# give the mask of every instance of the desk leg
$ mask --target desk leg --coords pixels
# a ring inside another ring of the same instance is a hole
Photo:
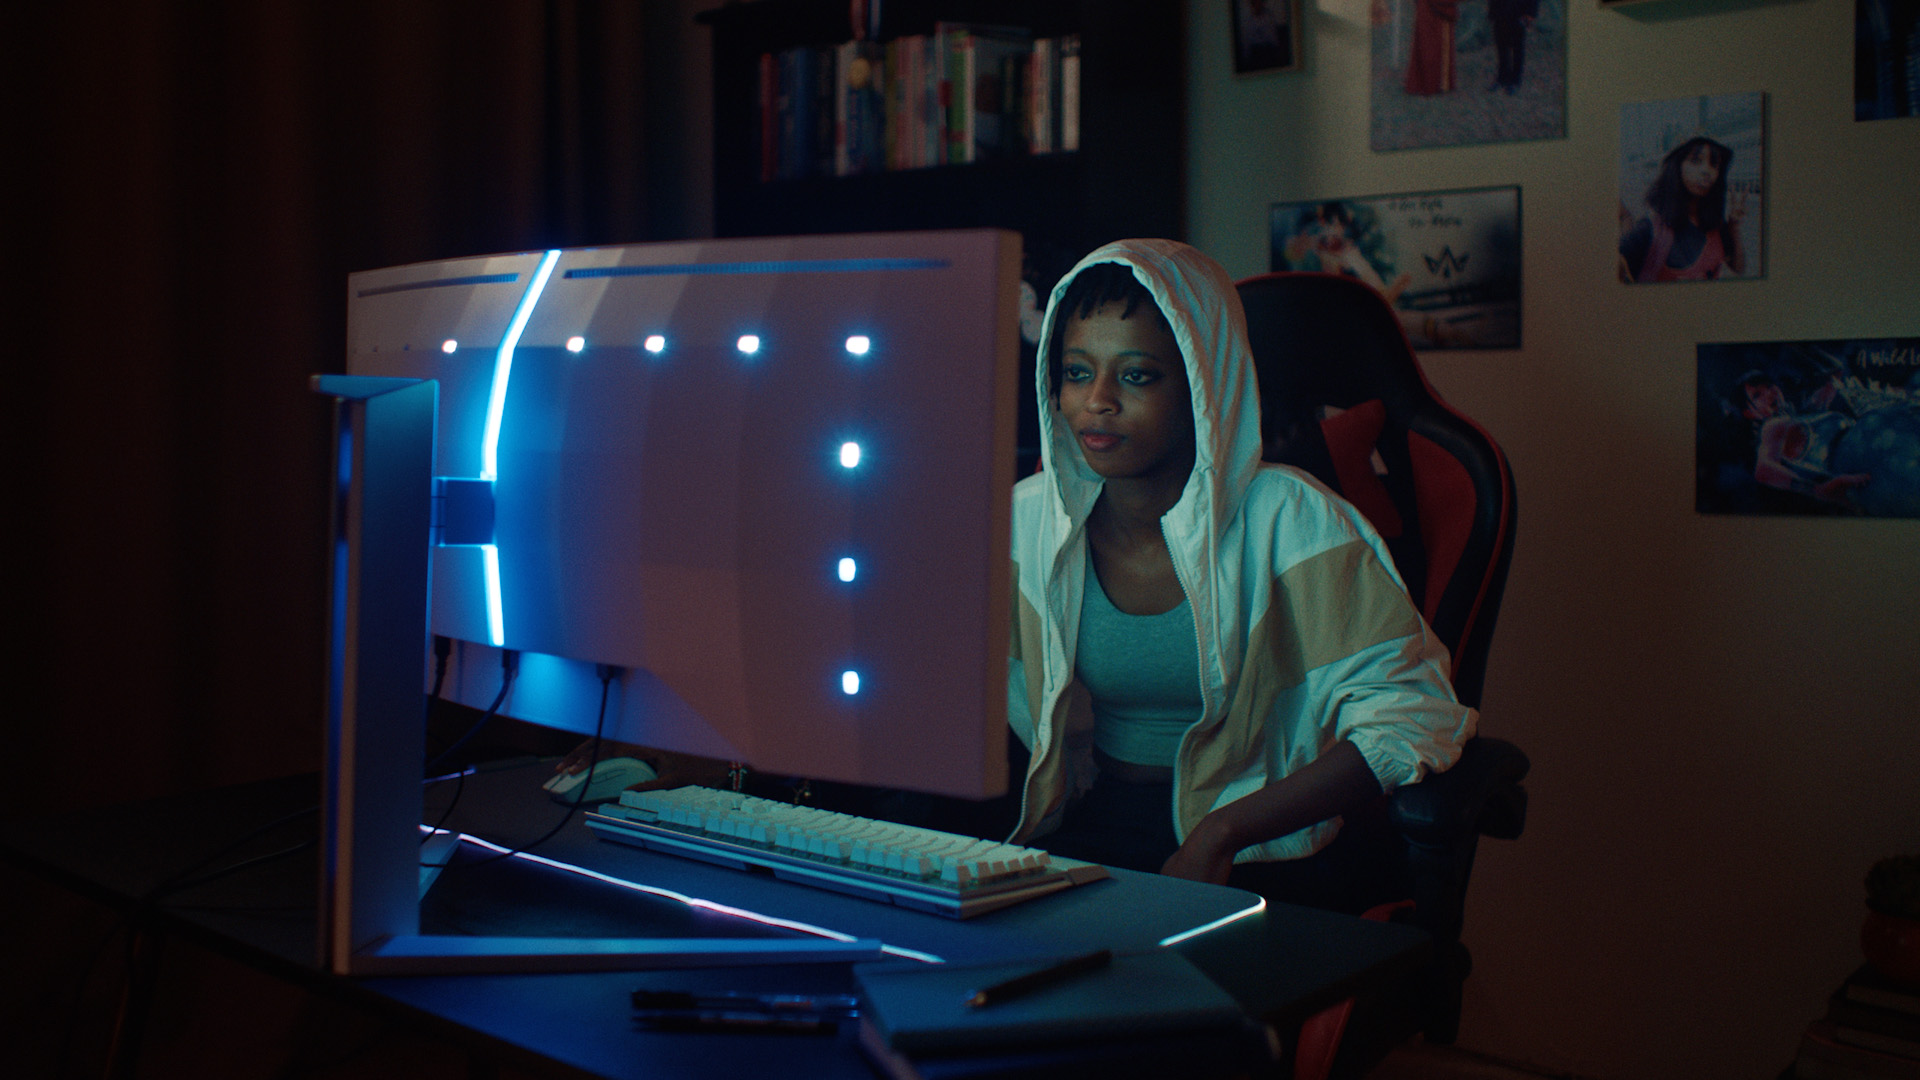
[[[109,1080],[132,1080],[137,1075],[141,1042],[150,1013],[157,979],[161,941],[158,934],[136,922],[129,930],[127,971],[107,1045],[104,1075]]]

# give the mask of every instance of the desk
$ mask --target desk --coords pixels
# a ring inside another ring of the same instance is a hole
[[[0,825],[0,853],[62,886],[139,917],[154,932],[177,934],[302,987],[422,1026],[500,1060],[547,1070],[616,1078],[781,1075],[869,1079],[872,1075],[846,1030],[836,1037],[661,1033],[633,1029],[626,994],[636,987],[847,992],[849,967],[827,964],[619,973],[339,978],[317,969],[314,901],[318,871],[310,849],[142,907],[139,896],[257,827],[314,805],[318,784],[310,776],[215,790],[130,807],[91,809],[51,820]],[[1116,870],[1112,879],[969,920],[956,921],[597,841],[577,821],[540,849],[543,855],[606,873],[958,960],[983,960],[1065,952],[1104,945],[1127,949],[1154,944],[1170,924],[1192,925],[1200,914],[1237,910],[1249,897],[1235,890]],[[1427,936],[1417,929],[1281,905],[1177,945],[1256,1014],[1285,1025],[1358,989],[1411,971],[1427,954]],[[635,933],[634,918],[656,933],[663,919],[699,934],[767,932],[722,917],[515,860],[447,873],[423,906],[423,923],[430,932],[524,933],[534,924],[551,934]],[[507,843],[540,836],[564,813],[537,788],[539,765],[469,778],[452,826]],[[295,818],[223,858],[223,862],[274,850],[314,834],[314,816]]]

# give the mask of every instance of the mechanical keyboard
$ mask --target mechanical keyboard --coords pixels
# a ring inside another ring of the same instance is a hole
[[[587,825],[599,838],[743,869],[763,868],[781,879],[962,919],[1109,876],[1103,866],[1051,856],[1042,850],[876,820],[709,788],[683,787],[678,789],[622,792],[619,800],[587,815]]]

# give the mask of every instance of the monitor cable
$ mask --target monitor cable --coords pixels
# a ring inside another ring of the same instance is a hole
[[[433,783],[445,778],[433,776],[445,759],[460,749],[484,728],[497,713],[512,688],[518,672],[519,654],[518,650],[505,650],[502,654],[502,681],[496,696],[481,717],[450,746],[428,761],[425,771],[429,777],[424,783]],[[422,838],[422,846],[440,832],[455,810],[464,792],[465,778],[470,769],[461,767],[452,775],[455,782],[454,793],[434,826]]]
[[[508,649],[502,651],[503,679],[499,691],[482,716],[452,743],[427,761],[425,771],[428,775],[432,775],[482,731],[498,713],[512,686],[518,670],[520,654],[518,650]],[[438,670],[432,700],[439,700],[440,684],[444,674],[444,660],[436,660]],[[436,654],[440,643],[448,639],[436,637]]]
[[[570,823],[579,807],[584,803],[591,782],[578,785],[562,819],[544,834],[532,841],[476,860],[466,861],[454,866],[452,857],[442,863],[423,862],[422,866],[441,870],[464,869],[488,864],[532,850],[556,836]],[[598,763],[613,681],[620,675],[621,669],[616,665],[596,664],[596,672],[601,684],[600,703],[594,731],[589,748],[589,771]],[[447,814],[443,814],[430,836],[439,833],[451,811],[450,806]]]

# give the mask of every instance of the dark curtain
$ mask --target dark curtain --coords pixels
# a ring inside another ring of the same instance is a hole
[[[132,3],[14,5],[5,19],[6,114],[5,369],[11,393],[9,534],[19,540],[9,576],[6,713],[13,767],[0,815],[50,810],[92,799],[137,798],[318,768],[322,701],[326,405],[306,389],[309,374],[343,369],[347,272],[449,256],[645,239],[640,3],[293,0]]]

